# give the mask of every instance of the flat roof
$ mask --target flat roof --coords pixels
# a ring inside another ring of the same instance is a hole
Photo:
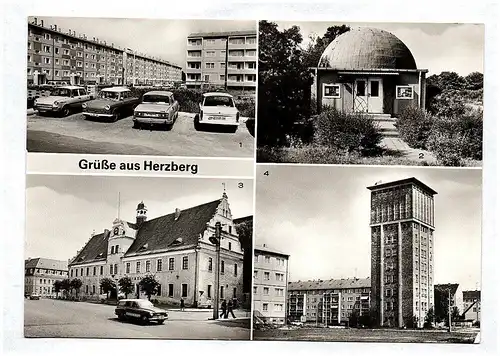
[[[204,32],[192,33],[187,37],[189,38],[193,38],[218,37],[227,37],[236,36],[255,35],[256,37],[257,31],[255,30],[238,30],[240,31],[236,31],[214,32]]]
[[[367,189],[372,190],[372,191],[401,185],[412,184],[416,185],[433,195],[438,194],[438,193],[427,185],[422,182],[414,177],[410,177],[412,178],[408,178],[400,180],[393,181],[385,183],[376,183],[375,185],[367,187]]]
[[[169,96],[173,94],[173,92],[169,91],[151,91],[147,92],[143,95],[160,95]]]
[[[230,97],[232,98],[233,96],[231,94],[223,92],[206,92],[208,93],[204,93],[203,96],[223,96]]]
[[[109,88],[105,88],[100,91],[113,92],[120,92],[131,91],[128,88],[124,87],[113,87]]]

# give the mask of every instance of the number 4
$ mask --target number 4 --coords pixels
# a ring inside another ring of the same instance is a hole
[[[265,171],[264,174],[265,176],[269,176],[269,171]]]

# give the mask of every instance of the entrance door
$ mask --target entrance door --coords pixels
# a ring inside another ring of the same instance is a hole
[[[356,79],[355,83],[354,100],[354,111],[357,112],[367,112],[368,110],[368,105],[367,84],[367,80],[365,79]]]
[[[377,79],[369,78],[368,81],[368,89],[367,87],[368,95],[368,112],[373,113],[383,113],[383,92],[382,79],[378,78]]]

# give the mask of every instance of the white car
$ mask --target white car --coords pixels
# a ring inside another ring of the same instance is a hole
[[[169,91],[151,91],[144,94],[142,99],[142,103],[137,106],[134,111],[133,124],[134,122],[133,128],[140,128],[145,125],[149,126],[156,125],[166,125],[170,130],[178,117],[179,109],[179,103],[175,99],[173,93]]]
[[[221,125],[230,126],[233,132],[235,133],[240,123],[240,114],[234,103],[233,96],[227,93],[217,92],[204,93],[202,101],[199,105],[200,110],[199,114],[195,117],[195,129],[199,130],[202,125]]]
[[[92,99],[92,96],[88,94],[83,87],[75,86],[59,86],[52,90],[51,95],[49,96],[37,98],[34,103],[34,109],[43,114],[48,112],[61,114],[63,116],[68,116],[73,109],[82,109],[82,104]]]

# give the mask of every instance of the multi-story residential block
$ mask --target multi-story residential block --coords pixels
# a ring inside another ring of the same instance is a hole
[[[29,84],[63,83],[75,85],[94,84],[119,85],[135,84],[162,84],[181,81],[181,67],[166,61],[137,53],[129,49],[124,49],[95,37],[89,38],[84,34],[78,34],[70,29],[65,32],[55,24],[47,26],[36,18],[32,18],[28,23],[27,79]]]
[[[277,324],[283,324],[286,320],[286,310],[288,275],[288,265],[289,255],[263,245],[254,247],[254,272],[253,295],[254,315],[264,321]]]
[[[34,258],[25,260],[25,295],[37,294],[46,297],[48,296],[55,297],[56,293],[54,285],[55,282],[68,278],[68,263],[69,262],[44,258]]]
[[[419,327],[423,326],[428,309],[434,304],[434,269],[434,196],[436,192],[415,177],[386,183],[379,183],[367,188],[371,191],[371,215],[370,219],[371,237],[371,281],[372,305],[378,312],[378,322],[382,326],[412,327],[416,321]]]
[[[100,288],[100,280],[107,277],[117,281],[124,276],[130,277],[134,284],[136,297],[144,297],[138,284],[145,275],[154,274],[160,284],[159,293],[153,297],[162,302],[178,305],[183,298],[187,306],[212,306],[215,294],[216,267],[216,248],[208,239],[215,233],[215,223],[220,221],[223,227],[221,246],[220,283],[220,299],[237,298],[240,303],[245,302],[243,291],[243,253],[234,224],[226,193],[220,199],[183,210],[176,209],[174,213],[147,220],[147,207],[141,201],[136,210],[136,221],[132,223],[121,219],[115,219],[110,230],[94,235],[69,263],[69,278],[80,278],[83,282],[81,293],[88,297],[94,297],[102,292]]]
[[[354,312],[359,316],[369,315],[370,309],[371,281],[369,277],[364,279],[355,278],[349,279],[341,279],[319,280],[290,282],[288,286],[288,314],[291,321],[311,322],[323,325],[338,325],[346,322]]]
[[[465,320],[472,320],[475,322],[480,322],[481,318],[481,293],[478,289],[473,291],[462,291],[464,309],[463,314]]]
[[[200,87],[205,84],[223,87],[227,80],[227,88],[238,90],[255,90],[256,86],[257,70],[257,51],[256,30],[250,30],[248,31],[216,32],[204,33],[194,33],[188,36],[186,68],[186,84],[190,87]]]

